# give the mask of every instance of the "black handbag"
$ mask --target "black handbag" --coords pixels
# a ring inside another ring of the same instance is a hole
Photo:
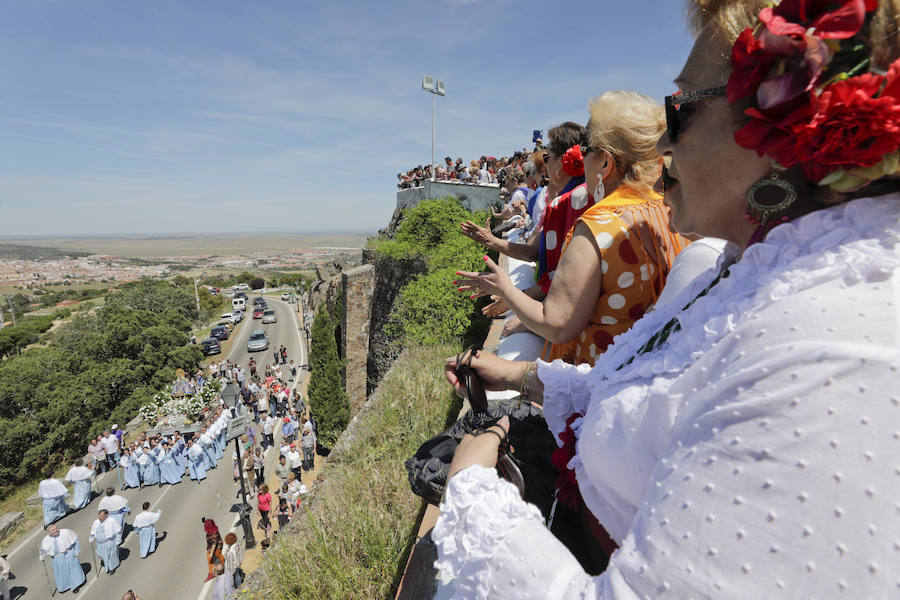
[[[510,426],[508,439],[501,444],[497,467],[499,475],[517,485],[525,500],[539,506],[546,519],[552,506],[557,472],[550,459],[557,445],[544,419],[541,408],[514,399],[488,403],[483,386],[476,372],[468,366],[470,361],[464,362],[458,359],[457,375],[463,383],[472,409],[446,430],[426,441],[405,464],[412,491],[432,504],[439,504],[444,490],[450,465],[457,446],[464,435],[489,427],[503,416],[509,416]]]

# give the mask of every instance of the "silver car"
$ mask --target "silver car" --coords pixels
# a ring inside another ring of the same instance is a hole
[[[247,344],[247,351],[251,352],[267,350],[269,347],[269,338],[265,331],[261,329],[257,329],[252,332]]]
[[[262,324],[276,323],[277,319],[276,314],[274,310],[265,310],[262,317]]]

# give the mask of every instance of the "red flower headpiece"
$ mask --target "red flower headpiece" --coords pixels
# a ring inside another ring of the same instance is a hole
[[[858,36],[870,13],[877,9],[879,0],[783,0],[780,4],[761,10],[759,28],[743,30],[732,49],[731,63],[733,71],[727,86],[728,100],[732,102],[748,97],[755,97],[755,105],[745,112],[752,119],[734,135],[739,145],[769,156],[786,168],[799,165],[808,179],[842,192],[858,189],[883,176],[897,172],[900,156],[900,61],[894,63],[886,75],[870,74],[871,51]]]
[[[584,175],[584,171],[583,156],[579,145],[574,145],[564,153],[561,160],[563,171],[571,177],[578,177]]]

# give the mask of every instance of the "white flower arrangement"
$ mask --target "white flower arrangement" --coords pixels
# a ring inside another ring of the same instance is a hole
[[[173,385],[169,384],[159,393],[155,394],[150,401],[139,409],[139,417],[147,423],[155,424],[158,420],[178,416],[183,416],[195,421],[199,419],[206,407],[219,402],[221,386],[220,381],[212,380],[202,387],[197,394],[186,396],[172,396]]]

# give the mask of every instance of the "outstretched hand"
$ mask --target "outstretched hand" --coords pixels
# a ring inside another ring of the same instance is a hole
[[[461,233],[476,242],[487,247],[492,247],[491,243],[495,238],[489,227],[490,223],[490,219],[489,217],[484,228],[482,227],[472,221],[466,221],[460,224]]]
[[[500,317],[510,310],[510,308],[506,301],[497,296],[493,296],[490,298],[494,301],[482,308],[482,315],[489,317]]]
[[[508,274],[502,269],[489,257],[485,255],[483,259],[489,271],[485,272],[470,272],[460,271],[456,273],[463,278],[454,282],[458,287],[458,291],[472,292],[471,298],[493,295],[505,300],[508,291],[512,284]]]

